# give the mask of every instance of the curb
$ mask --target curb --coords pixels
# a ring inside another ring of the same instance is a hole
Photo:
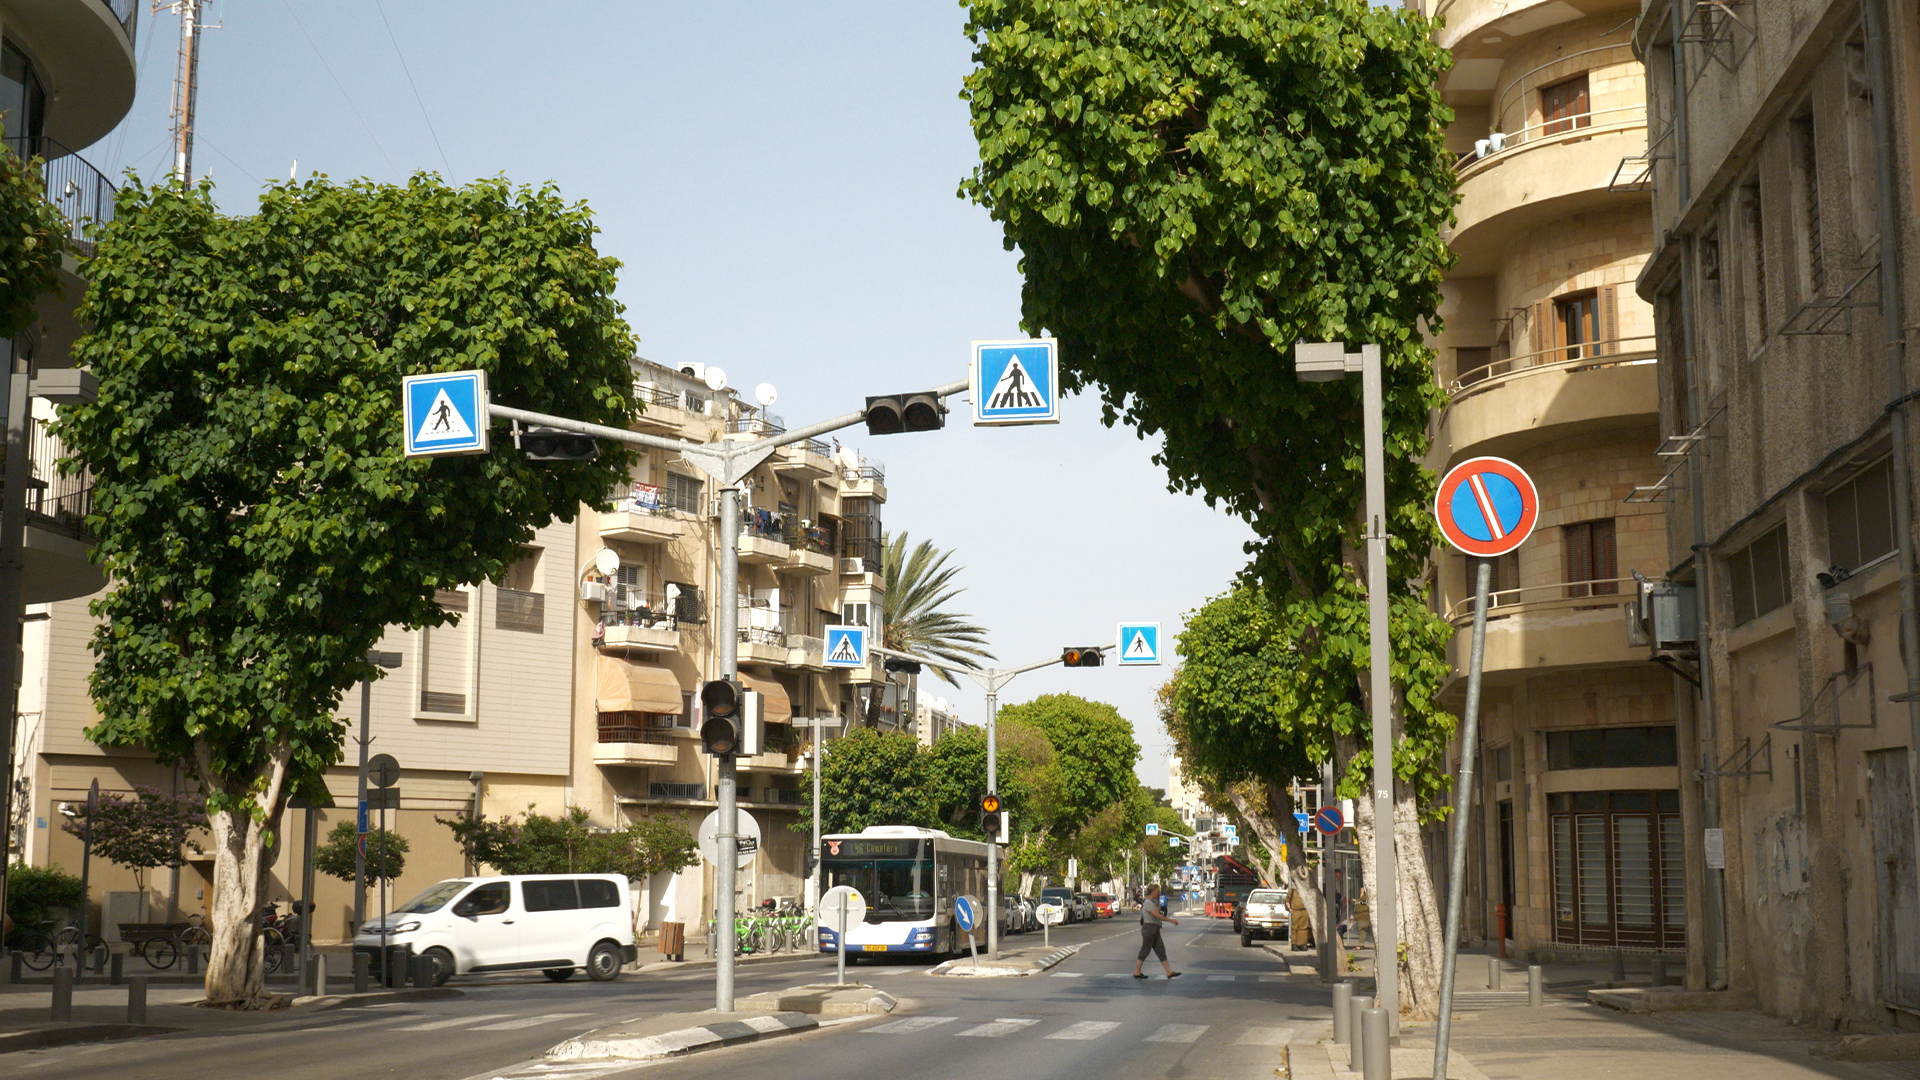
[[[970,958],[945,961],[928,970],[927,974],[937,976],[966,977],[1026,977],[1044,972],[1085,948],[1085,944],[1059,948],[1030,962],[1024,967],[1013,967],[1000,963],[991,963],[976,969]]]
[[[649,1060],[689,1055],[698,1052],[805,1032],[819,1027],[818,1021],[810,1015],[793,1012],[781,1012],[735,1021],[717,1021],[711,1024],[651,1036],[598,1038],[588,1035],[569,1039],[547,1050],[544,1059],[549,1062],[607,1060]]]
[[[79,1024],[67,1026],[42,1028],[0,1034],[0,1054],[89,1043],[106,1042],[171,1033],[184,1029],[160,1026],[121,1024]]]

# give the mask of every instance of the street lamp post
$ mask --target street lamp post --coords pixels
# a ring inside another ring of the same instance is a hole
[[[1390,1027],[1397,1029],[1399,1022],[1397,892],[1397,864],[1395,841],[1393,750],[1387,574],[1387,549],[1384,456],[1383,378],[1380,346],[1372,344],[1360,345],[1358,353],[1348,353],[1344,342],[1313,343],[1297,342],[1295,348],[1296,377],[1305,382],[1331,381],[1357,371],[1362,376],[1365,509],[1364,538],[1367,564],[1370,653],[1370,717],[1372,728],[1375,853],[1375,897],[1374,914],[1377,1006],[1386,1012]]]

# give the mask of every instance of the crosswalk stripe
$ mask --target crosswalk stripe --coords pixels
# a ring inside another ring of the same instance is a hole
[[[1087,973],[1081,972],[1055,972],[1052,977],[1065,978],[1073,978],[1082,977]]]
[[[494,1031],[517,1030],[592,1015],[588,1013],[570,1012],[564,1013],[543,1014],[472,1027],[466,1030],[481,1031]]]
[[[1264,975],[1259,977],[1261,983],[1273,983],[1287,981],[1285,976]]]
[[[1211,975],[1207,977],[1207,981],[1214,982],[1230,982],[1235,980],[1235,976],[1229,975]]]
[[[1208,1029],[1209,1025],[1167,1024],[1161,1026],[1155,1033],[1147,1037],[1144,1041],[1166,1043],[1193,1043]]]
[[[438,1020],[399,1027],[394,1030],[403,1031],[428,1031],[460,1026],[474,1023],[507,1018],[516,1014],[508,1013],[497,1013],[465,1016]]]
[[[1120,1027],[1120,1023],[1116,1022],[1085,1021],[1073,1024],[1066,1028],[1046,1036],[1047,1039],[1060,1040],[1089,1041],[1099,1038]]]
[[[1235,1041],[1235,1045],[1271,1046],[1286,1045],[1292,1041],[1297,1029],[1292,1027],[1282,1027],[1278,1028],[1251,1028],[1246,1031]]]
[[[870,1034],[910,1034],[955,1021],[958,1017],[948,1016],[917,1016],[894,1021],[863,1030]]]
[[[1003,1018],[956,1033],[956,1037],[974,1037],[993,1038],[1002,1037],[1024,1029],[1037,1023],[1037,1019]]]
[[[1104,973],[1099,977],[1107,979],[1122,979],[1131,978],[1131,973],[1117,972],[1115,973]]]

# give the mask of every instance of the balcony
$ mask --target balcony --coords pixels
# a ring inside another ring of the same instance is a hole
[[[656,652],[678,652],[681,638],[677,624],[668,617],[651,624],[608,624],[597,644],[604,649]]]
[[[637,431],[679,436],[692,419],[700,414],[689,412],[687,398],[682,392],[652,383],[636,382],[631,389],[637,406],[632,425]]]
[[[94,241],[86,234],[91,226],[108,224],[114,218],[117,188],[85,159],[54,140],[43,137],[8,137],[3,139],[8,152],[18,159],[39,158],[43,191],[46,199],[60,211],[69,223],[68,238],[74,249],[82,255],[93,255]]]
[[[796,526],[786,530],[785,537],[790,550],[788,560],[777,568],[780,572],[811,576],[833,574],[836,568],[835,561],[830,549],[827,530],[817,528],[801,528]]]
[[[863,459],[859,467],[843,466],[840,470],[840,493],[843,498],[871,498],[884,503],[888,497],[885,482],[884,465],[880,462]]]
[[[786,540],[786,532],[777,515],[769,511],[747,508],[743,510],[738,545],[740,563],[754,565],[781,566],[792,561],[791,549]]]
[[[680,743],[669,733],[673,730],[620,724],[608,724],[603,721],[598,729],[598,738],[594,750],[595,765],[639,767],[671,765],[679,761]]]
[[[789,657],[786,631],[776,626],[748,626],[738,628],[738,661],[744,663],[752,662],[786,667]]]
[[[655,486],[635,484],[633,491],[617,503],[612,513],[601,514],[599,531],[602,540],[616,540],[639,544],[661,544],[680,540],[691,533],[695,524],[693,517],[684,509],[670,506]]]
[[[1492,678],[1552,670],[1645,664],[1647,651],[1629,646],[1624,607],[1636,590],[1632,577],[1597,581],[1570,582],[1497,591],[1490,594],[1483,670]],[[1473,609],[1471,596],[1454,603],[1444,615],[1457,631],[1449,643],[1449,661],[1455,672],[1467,671]]]
[[[798,776],[804,772],[798,756],[808,740],[786,723],[769,723],[764,726],[765,742],[762,753],[736,759],[737,767],[743,771],[782,776]]]
[[[824,673],[829,670],[824,662],[825,643],[823,638],[814,636],[787,634],[788,657],[782,666],[797,669]]]
[[[85,147],[102,138],[127,115],[134,100],[136,67],[133,43],[140,9],[147,6],[147,0],[37,0],[33,3],[9,4],[6,13],[6,36],[25,45],[49,91],[45,134],[76,147]]]
[[[770,463],[776,473],[811,480],[825,479],[833,475],[834,467],[830,456],[832,447],[823,440],[811,439],[802,442],[789,444],[778,448]]]
[[[89,595],[106,587],[106,577],[88,556],[98,539],[88,530],[85,520],[91,509],[93,478],[86,472],[70,476],[61,471],[58,464],[69,455],[62,443],[47,431],[45,421],[36,419],[30,434],[29,450],[32,467],[25,492],[26,526],[22,556],[22,603],[46,603]]]
[[[1436,419],[1435,450],[1450,462],[1471,453],[1508,454],[1553,439],[1628,423],[1652,423],[1658,416],[1655,342],[1651,336],[1624,338],[1522,354],[1463,372],[1447,386],[1448,401]]]

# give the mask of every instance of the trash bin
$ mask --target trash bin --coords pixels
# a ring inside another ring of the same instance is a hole
[[[685,924],[680,922],[662,922],[660,926],[658,937],[658,950],[664,959],[676,961],[684,961]]]

